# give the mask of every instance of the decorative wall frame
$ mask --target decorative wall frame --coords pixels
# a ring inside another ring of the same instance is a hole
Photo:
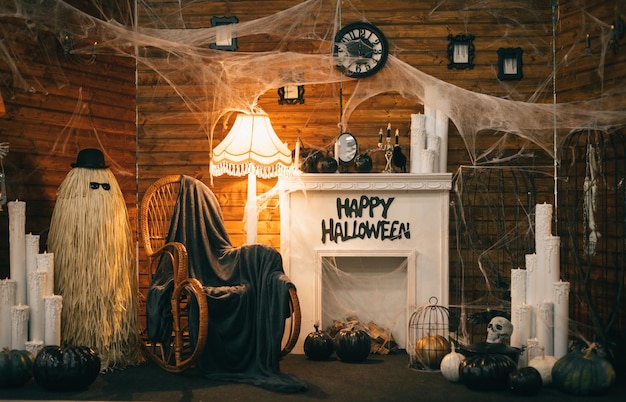
[[[232,33],[230,28],[218,28],[217,33],[216,43],[211,43],[209,47],[212,49],[233,51],[237,50],[237,37],[232,38]],[[238,23],[238,18],[235,16],[221,17],[213,16],[211,20],[211,27],[235,24]]]
[[[518,47],[516,48],[501,48],[497,50],[498,58],[498,80],[521,80],[523,77],[522,64],[522,58],[523,50]]]
[[[293,84],[291,85],[287,85],[283,87],[278,88],[278,92],[279,98],[278,102],[280,105],[287,104],[291,105],[296,104],[304,104],[304,85],[297,85]]]
[[[473,43],[474,35],[468,34],[464,34],[460,35],[448,35],[449,44],[448,45],[447,52],[449,61],[448,68],[451,69],[455,68],[458,69],[473,69],[474,65],[473,63],[475,52],[475,48]]]

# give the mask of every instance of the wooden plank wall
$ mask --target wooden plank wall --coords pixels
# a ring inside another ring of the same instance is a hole
[[[26,232],[40,235],[40,252],[46,250],[47,234],[58,188],[70,170],[80,149],[88,148],[104,149],[106,162],[116,176],[125,198],[133,229],[135,228],[136,199],[135,160],[135,63],[133,59],[99,55],[92,63],[88,57],[65,57],[55,33],[42,26],[33,28],[19,18],[0,18],[1,42],[8,53],[0,53],[0,92],[6,106],[6,115],[0,117],[0,142],[9,142],[10,151],[3,160],[8,198],[26,201]],[[9,277],[8,213],[6,205],[0,213],[0,278]]]
[[[25,82],[20,81],[5,57],[0,57],[0,90],[8,112],[0,118],[0,141],[10,141],[11,151],[4,161],[9,198],[27,200],[27,231],[46,235],[57,191],[79,149],[87,147],[104,148],[125,195],[133,227],[136,214],[136,200],[155,179],[167,174],[182,173],[200,177],[209,184],[208,166],[210,149],[205,130],[172,89],[151,69],[139,64],[135,91],[135,64],[131,59],[100,55],[91,65],[78,64],[63,58],[50,32],[42,32],[39,41],[20,19],[0,18],[3,45],[9,49]],[[394,55],[429,75],[472,91],[518,100],[532,99],[546,103],[552,103],[552,87],[545,81],[551,72],[551,4],[547,1],[528,0],[511,6],[508,0],[493,0],[486,9],[465,0],[431,1],[395,0],[380,2],[354,0],[356,7],[388,36]],[[306,146],[329,147],[337,133],[339,86],[325,86],[307,86],[304,105],[278,105],[276,92],[271,91],[261,97],[259,105],[268,113],[279,136],[292,147],[298,137]],[[624,49],[616,57],[606,58],[603,81],[598,79],[597,66],[591,59],[563,65],[556,78],[559,101],[578,100],[597,94],[611,85],[624,85]],[[208,27],[212,16],[236,15],[241,22],[271,15],[302,2],[295,0],[216,1],[192,2],[185,8],[183,21],[187,27]],[[588,11],[589,17],[609,21],[617,15],[626,16],[623,2],[619,0],[567,0],[558,2],[557,57],[560,61],[576,42],[579,47],[581,10]],[[420,111],[419,106],[392,93],[385,93],[366,103],[354,114],[350,124],[354,133],[374,133],[358,138],[364,148],[375,147],[375,134],[383,121],[409,121],[409,115]],[[244,243],[242,216],[246,193],[245,178],[215,177],[213,188],[221,203],[229,232],[235,245]],[[476,36],[475,68],[471,70],[451,70],[447,68],[447,35],[470,33]],[[497,47],[524,46],[524,80],[500,83],[496,78]],[[270,208],[261,212],[258,241],[279,247],[278,209]],[[460,166],[470,164],[466,146],[452,124],[449,136],[448,172],[457,172]],[[141,4],[148,4],[163,23],[171,23],[182,2],[178,0],[146,0]],[[0,213],[0,277],[8,276],[8,221],[6,210]],[[253,41],[240,41],[239,52],[273,49],[277,39],[263,36]],[[491,133],[485,133],[478,140],[478,148],[485,148],[492,143]],[[274,186],[273,180],[259,180],[258,191],[262,192]],[[511,151],[526,145],[524,141],[516,140],[506,144]],[[535,165],[543,165],[548,159],[538,150]],[[149,26],[149,20],[140,11],[139,26]],[[125,1],[105,0],[112,10]],[[456,250],[451,250],[451,266],[458,263]],[[344,92],[351,93],[354,83],[344,82]],[[452,227],[450,242],[454,248],[457,235]],[[592,49],[598,50],[594,37],[599,32],[592,32]],[[218,125],[216,141],[225,135]],[[550,195],[548,184],[542,190]]]

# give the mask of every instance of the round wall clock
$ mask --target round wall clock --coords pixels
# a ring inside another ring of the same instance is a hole
[[[347,25],[338,31],[334,40],[334,50],[333,54],[337,61],[337,68],[346,75],[353,78],[362,78],[372,75],[380,70],[384,65],[387,59],[389,50],[387,41],[381,30],[369,23],[365,22],[356,22]]]

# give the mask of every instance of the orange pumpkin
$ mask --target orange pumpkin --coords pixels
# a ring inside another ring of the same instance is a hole
[[[440,368],[441,361],[445,355],[449,353],[450,349],[450,343],[446,338],[440,335],[431,335],[420,338],[416,343],[416,347],[415,351],[419,363],[421,363],[424,367],[436,370]]]

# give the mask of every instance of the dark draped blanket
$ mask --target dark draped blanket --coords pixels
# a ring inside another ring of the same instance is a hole
[[[189,276],[197,278],[204,286],[209,308],[208,339],[203,353],[195,363],[198,368],[208,379],[248,383],[268,389],[284,392],[296,392],[306,389],[306,383],[280,372],[279,364],[282,338],[286,319],[289,315],[289,288],[295,287],[284,273],[281,255],[273,248],[260,244],[245,245],[241,247],[233,247],[225,228],[221,209],[213,192],[200,181],[183,175],[180,189],[167,240],[179,242],[187,247],[189,259]],[[147,295],[147,331],[151,340],[169,344],[172,327],[172,317],[170,299],[173,289],[173,270],[171,264],[164,258],[158,265]],[[192,310],[189,321],[198,327],[198,314]]]

